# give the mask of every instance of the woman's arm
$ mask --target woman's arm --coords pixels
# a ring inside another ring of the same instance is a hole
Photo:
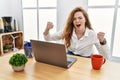
[[[44,35],[44,39],[48,41],[55,41],[63,39],[62,38],[62,31],[60,31],[52,34],[48,33],[47,35]]]
[[[45,30],[43,33],[44,37],[45,40],[50,41],[54,41],[62,39],[62,31],[57,32],[53,34],[51,34],[50,35],[49,30],[53,28],[53,23],[52,22],[48,22]]]
[[[106,33],[100,32],[98,34],[94,36],[95,45],[99,53],[103,55],[105,58],[109,59],[110,53],[109,47],[108,47],[106,39],[104,38],[105,34]]]
[[[102,45],[99,43],[95,43],[95,45],[99,53],[103,55],[105,58],[109,59],[110,55],[110,51],[108,46],[107,43],[103,45]]]

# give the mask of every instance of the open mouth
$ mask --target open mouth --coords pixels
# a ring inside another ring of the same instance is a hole
[[[79,24],[75,25],[79,28],[81,25],[82,24]]]

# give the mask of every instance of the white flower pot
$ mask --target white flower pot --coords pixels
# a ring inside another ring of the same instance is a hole
[[[16,71],[23,71],[25,66],[26,65],[21,65],[23,66],[12,66],[13,70]]]
[[[7,49],[3,51],[5,52],[3,53],[7,53],[9,50],[10,49]]]

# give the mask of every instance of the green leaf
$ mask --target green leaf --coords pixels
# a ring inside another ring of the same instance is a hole
[[[24,64],[26,64],[27,60],[28,61],[26,56],[24,55],[26,54],[21,53],[18,53],[14,54],[11,56],[9,60],[9,64],[13,65],[14,66],[20,66]]]

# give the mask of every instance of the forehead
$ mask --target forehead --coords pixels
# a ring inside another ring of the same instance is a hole
[[[80,11],[78,11],[74,13],[74,17],[82,16],[83,17],[84,16],[82,12]]]

